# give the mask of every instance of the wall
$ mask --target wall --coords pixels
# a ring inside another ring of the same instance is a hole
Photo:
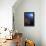
[[[23,34],[23,36],[26,40],[26,38],[29,39],[33,40],[35,42],[36,46],[41,46],[41,35],[40,31],[41,33],[40,29],[41,25],[40,27],[40,19],[41,21],[40,17],[41,13],[40,15],[41,5],[41,1],[39,0],[22,0],[24,1],[19,4],[18,6],[17,2],[13,7],[14,18],[15,22],[14,21],[15,27],[18,31],[18,32],[22,32]],[[27,12],[31,11],[29,12],[35,12],[35,26],[33,27],[24,27],[24,14],[25,10]],[[17,3],[17,7],[16,5]]]
[[[12,17],[13,14],[12,14],[12,6],[14,5],[15,2],[16,2],[16,0],[0,0],[0,32],[1,34],[0,34],[0,38],[5,38],[5,36],[7,36],[10,35],[10,32],[7,30],[7,32],[4,31],[3,30],[5,30],[3,29],[5,26],[7,28],[10,30],[12,29],[12,26],[13,26],[12,23],[14,22],[12,21],[13,17]],[[2,26],[3,28],[1,29]],[[6,37],[9,38],[9,37]],[[2,31],[3,31],[3,32]],[[1,32],[2,32],[2,33]]]
[[[17,1],[15,0],[0,0],[0,27],[6,27],[10,29],[12,29],[12,8],[13,4]]]
[[[41,36],[42,46],[46,46],[46,0],[42,0],[41,3]]]

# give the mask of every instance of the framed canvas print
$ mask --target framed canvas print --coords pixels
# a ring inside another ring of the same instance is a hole
[[[34,13],[35,12],[24,12],[24,26],[34,26],[34,15],[35,17]]]

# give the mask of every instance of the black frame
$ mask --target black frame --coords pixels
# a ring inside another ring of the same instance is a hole
[[[34,16],[35,16],[34,12],[24,12],[24,26],[34,26]],[[28,22],[26,23],[25,20]],[[29,18],[31,18],[29,19]],[[26,19],[27,19],[27,20]]]

